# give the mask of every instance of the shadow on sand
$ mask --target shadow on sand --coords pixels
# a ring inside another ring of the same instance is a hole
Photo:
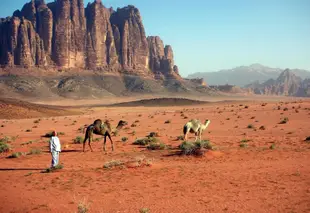
[[[25,171],[40,170],[44,170],[47,168],[0,168],[0,172],[3,171]]]
[[[65,153],[78,152],[82,152],[82,150],[62,150],[61,153]],[[50,151],[46,150],[48,151],[41,151],[45,153],[50,153]]]

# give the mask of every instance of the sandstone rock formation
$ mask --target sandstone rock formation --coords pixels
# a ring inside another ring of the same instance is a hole
[[[179,78],[179,72],[178,68],[174,63],[172,47],[164,44],[160,38],[151,36],[147,38],[145,32],[140,13],[138,9],[131,5],[123,8],[118,8],[116,12],[111,8],[107,8],[98,0],[90,3],[84,8],[83,0],[58,0],[51,3],[47,4],[42,0],[33,0],[25,4],[22,9],[14,12],[12,17],[5,18],[0,20],[0,64],[3,66],[17,66],[26,67],[39,66],[58,67],[63,69],[70,68],[77,68],[118,72],[123,72],[142,75],[158,76],[162,78],[170,77]]]
[[[303,80],[299,77],[294,74],[291,70],[287,69],[285,69],[279,76],[276,80],[272,79],[270,79],[264,83],[260,84],[257,82],[251,83],[253,84],[246,85],[246,88],[248,88],[252,90],[254,94],[276,95],[295,96],[309,96],[310,94],[309,87],[310,89],[310,79],[307,79]]]

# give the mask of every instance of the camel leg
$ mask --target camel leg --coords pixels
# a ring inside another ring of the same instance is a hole
[[[184,135],[184,140],[187,141],[187,133],[188,135],[187,131]]]
[[[85,152],[85,145],[87,138],[88,137],[85,137],[83,143],[83,152]]]
[[[195,143],[197,141],[198,137],[198,133],[196,131],[195,136]]]
[[[90,136],[89,139],[89,143],[88,144],[91,150],[92,153],[93,151],[93,150],[91,146],[92,136]]]
[[[112,146],[112,151],[114,151],[114,144],[111,138],[110,134],[108,134],[108,136]]]
[[[106,152],[106,136],[108,135],[104,135],[104,144],[103,151]]]

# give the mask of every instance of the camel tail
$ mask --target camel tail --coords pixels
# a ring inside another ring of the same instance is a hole
[[[83,131],[83,135],[85,132],[85,128],[86,130],[87,126],[84,126]]]

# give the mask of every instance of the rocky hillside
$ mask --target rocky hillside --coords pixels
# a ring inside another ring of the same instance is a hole
[[[72,68],[76,68],[114,72],[118,72],[128,74],[137,74],[143,76],[151,76],[157,79],[171,78],[176,79],[180,78],[178,68],[174,63],[173,52],[172,47],[168,45],[164,46],[163,41],[157,36],[146,36],[139,10],[133,6],[128,6],[124,8],[118,8],[116,12],[111,8],[107,8],[98,0],[87,4],[86,9],[82,0],[57,0],[51,3],[46,4],[43,0],[32,0],[23,6],[21,10],[16,10],[11,17],[4,18],[0,19],[0,64],[4,67],[14,67],[14,66],[27,68],[36,67],[50,67],[60,70]]]
[[[262,83],[270,79],[276,79],[280,75],[283,70],[278,68],[272,68],[264,66],[260,64],[253,64],[249,66],[242,66],[231,69],[226,70],[222,70],[215,72],[211,72],[195,73],[188,76],[188,78],[202,78],[210,85],[223,85],[227,84],[239,86],[243,87],[244,86],[251,83],[256,82]],[[305,70],[297,69],[291,69],[290,71],[303,79],[310,78],[310,72]]]
[[[172,95],[176,94],[183,95],[217,95],[218,91],[203,85],[199,84],[195,81],[191,81],[175,79],[154,80],[153,78],[136,75],[120,74],[116,75],[112,73],[108,74],[100,72],[89,72],[85,71],[84,73],[79,72],[75,73],[65,71],[59,74],[42,75],[36,74],[47,72],[45,71],[35,70],[31,69],[32,75],[26,72],[25,74],[21,74],[22,70],[17,69],[14,74],[4,72],[0,77],[0,97],[13,97],[26,100],[35,99],[57,99],[61,98],[78,99],[100,99],[106,97],[131,96],[144,94],[165,95]]]
[[[303,80],[299,77],[294,74],[291,70],[287,69],[280,74],[276,80],[272,79],[270,79],[260,85],[259,82],[255,82],[244,87],[251,89],[255,94],[276,95],[294,96],[305,97],[309,96],[310,98],[310,79],[307,79]]]

